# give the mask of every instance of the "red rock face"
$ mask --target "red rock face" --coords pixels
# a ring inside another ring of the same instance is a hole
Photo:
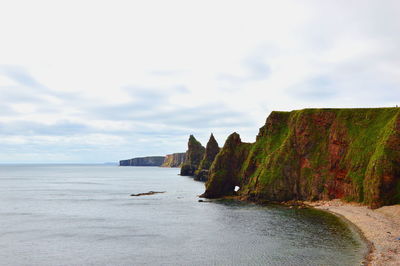
[[[346,129],[336,121],[333,124],[330,130],[328,145],[329,167],[329,173],[333,178],[332,184],[327,186],[328,192],[330,198],[342,198],[345,196],[345,192],[349,190],[349,184],[346,180],[347,173],[348,171],[344,168],[340,167],[339,163],[343,158],[347,151],[349,141],[348,138]]]
[[[300,167],[303,168],[311,168],[311,166],[310,162],[306,157],[305,159],[304,157],[300,159]]]
[[[231,136],[217,158],[210,172],[210,177],[205,195],[220,196],[229,191],[219,187],[226,183],[238,184],[241,188],[238,193],[245,197],[275,201],[343,198],[363,202],[373,207],[400,202],[400,108],[378,108],[376,109],[310,109],[288,112],[272,112],[265,124],[260,130],[255,143],[246,146],[246,155],[237,151],[244,150],[238,135]]]

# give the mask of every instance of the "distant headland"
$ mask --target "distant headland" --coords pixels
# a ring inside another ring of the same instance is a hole
[[[169,154],[165,156],[156,156],[138,157],[130,159],[122,160],[119,161],[119,165],[122,166],[146,166],[177,167],[181,167],[181,166],[185,160],[186,156],[186,153],[172,153],[174,154]]]

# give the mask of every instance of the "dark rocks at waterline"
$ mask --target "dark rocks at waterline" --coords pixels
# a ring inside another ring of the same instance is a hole
[[[208,179],[209,170],[199,170],[201,171],[196,171],[196,175],[194,176],[194,180],[199,181],[206,182]]]
[[[186,164],[181,167],[180,175],[185,176],[194,176],[194,174],[196,170],[196,169],[193,165],[187,164]]]
[[[159,191],[149,191],[149,192],[134,194],[129,195],[133,197],[143,196],[152,195],[156,194],[165,193],[165,191],[157,192]]]

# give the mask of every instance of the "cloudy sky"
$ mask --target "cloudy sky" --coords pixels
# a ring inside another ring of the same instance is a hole
[[[39,1],[0,0],[0,163],[49,162],[105,162],[145,155],[163,155],[168,153],[185,151],[188,134],[194,134],[204,145],[212,131],[221,145],[230,133],[237,131],[245,141],[252,141],[271,110],[289,110],[310,107],[372,107],[400,105],[400,1],[335,0],[251,1],[191,1],[187,0],[105,1]]]

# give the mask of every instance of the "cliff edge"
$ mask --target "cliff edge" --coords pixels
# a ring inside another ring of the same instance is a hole
[[[207,181],[208,179],[209,169],[211,166],[217,154],[219,153],[220,149],[216,140],[212,133],[211,135],[208,142],[206,146],[204,155],[197,169],[194,174],[195,175],[194,179],[198,181]]]
[[[236,194],[250,200],[286,201],[291,200],[324,200],[337,198],[365,203],[372,207],[400,203],[400,108],[370,108],[368,109],[307,109],[288,112],[272,112],[259,132],[255,143],[243,143],[237,133],[232,134],[216,157],[211,167],[204,197],[213,198]],[[240,186],[239,192],[234,192],[235,186]]]
[[[165,167],[181,167],[184,162],[186,157],[186,153],[172,153],[174,154],[170,154],[166,155],[163,164],[160,166]]]
[[[146,157],[139,157],[126,160],[121,160],[119,163],[120,166],[160,166],[163,164],[165,157],[163,156],[150,156]]]

